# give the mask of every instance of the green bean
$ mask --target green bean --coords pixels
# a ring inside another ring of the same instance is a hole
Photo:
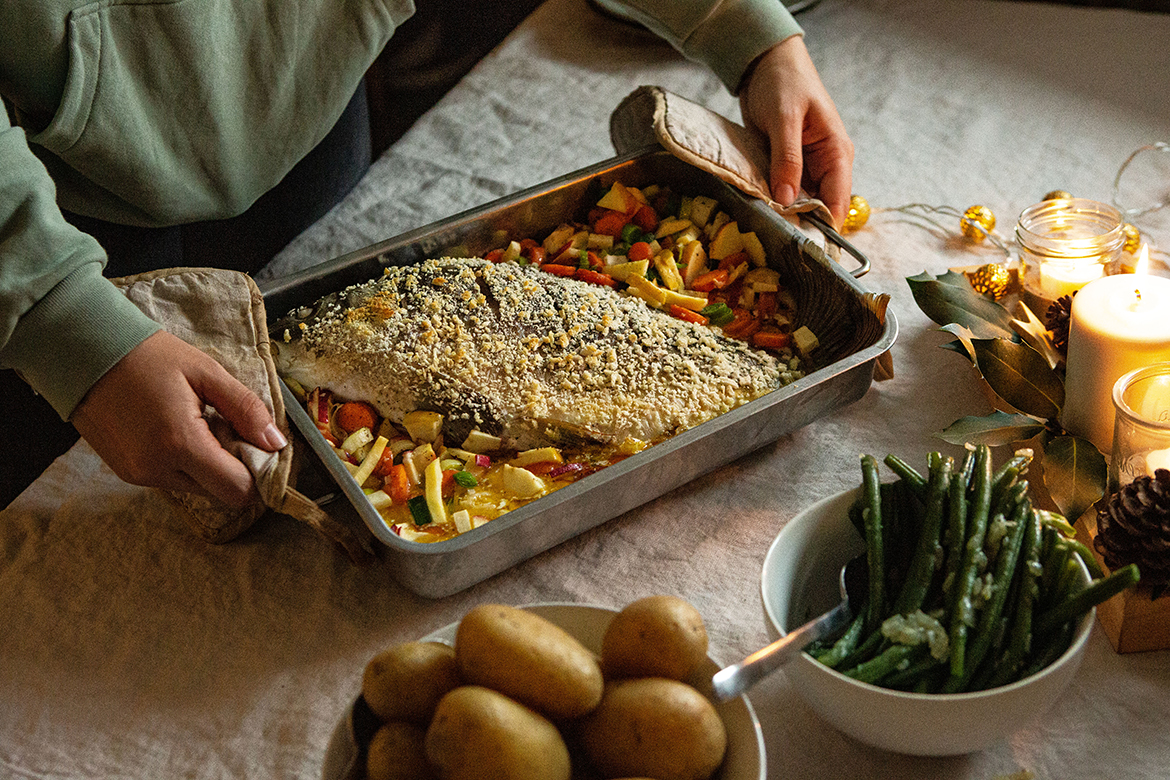
[[[1070,524],[1064,516],[1048,510],[1037,510],[1041,521],[1042,525],[1046,527],[1051,527],[1066,537],[1070,538],[1076,536],[1076,530],[1074,526]]]
[[[948,499],[948,509],[947,528],[945,536],[946,548],[942,581],[946,614],[952,614],[955,607],[954,598],[957,588],[955,580],[959,571],[966,534],[966,526],[968,509],[967,490],[974,468],[974,457],[972,452],[967,450],[959,470],[951,481]]]
[[[924,497],[927,489],[928,480],[912,466],[901,458],[893,454],[888,454],[883,461],[892,472],[904,481],[911,487],[916,496]]]
[[[995,471],[992,477],[992,506],[996,505],[1002,498],[1016,483],[1019,477],[1026,472],[1033,456],[1032,450],[1021,450]]]
[[[1031,504],[1025,501],[1018,505],[1012,517],[1013,528],[1004,539],[997,557],[990,600],[984,605],[976,632],[973,636],[962,671],[958,675],[952,670],[951,676],[943,686],[943,692],[955,692],[964,689],[978,667],[991,650],[994,643],[994,633],[999,627],[999,623],[1010,586],[1015,574],[1018,558],[1027,524],[1027,517],[1031,512]]]
[[[883,532],[881,512],[881,493],[876,460],[871,455],[863,455],[861,459],[864,505],[863,516],[866,533],[866,549],[868,568],[868,595],[864,633],[870,633],[880,626],[885,603],[884,581],[886,574],[884,555]]]
[[[861,636],[864,623],[864,613],[859,613],[853,619],[843,635],[829,648],[820,653],[814,655],[817,661],[833,669],[855,649]]]
[[[1018,568],[1015,610],[1012,620],[1006,652],[989,683],[990,688],[1016,680],[1026,660],[1031,645],[1034,608],[1039,594],[1040,557],[1042,545],[1042,529],[1038,512],[1034,510],[1029,513],[1020,555],[1022,563]]]
[[[926,507],[923,525],[917,536],[918,541],[903,585],[893,605],[893,614],[907,615],[921,608],[932,581],[940,545],[940,536],[946,509],[946,501],[952,477],[953,460],[936,452],[931,454]]]
[[[918,684],[925,678],[935,676],[931,673],[943,666],[943,662],[928,654],[901,670],[894,671],[882,680],[882,685],[887,687],[905,689],[917,688]]]
[[[1049,636],[1043,638],[1037,643],[1027,664],[1020,674],[1021,678],[1029,676],[1045,668],[1055,661],[1068,649],[1075,631],[1075,625],[1070,621],[1062,625]]]
[[[954,603],[955,607],[950,615],[949,635],[951,676],[962,677],[965,669],[967,636],[970,625],[974,622],[972,595],[982,553],[983,542],[987,526],[990,507],[991,487],[991,471],[990,448],[984,444],[977,447],[973,486],[972,503],[967,525],[967,538],[964,546]]]
[[[870,660],[844,672],[848,676],[863,682],[876,683],[888,675],[903,668],[904,664],[909,665],[914,663],[928,648],[925,644],[913,645],[892,644],[879,655]]]
[[[1066,546],[1082,560],[1093,579],[1099,579],[1106,576],[1104,571],[1091,550],[1085,545],[1078,540],[1066,537],[1059,538],[1057,543]]]
[[[1038,635],[1044,635],[1065,623],[1077,618],[1095,606],[1137,584],[1140,578],[1140,573],[1136,564],[1129,564],[1114,571],[1106,577],[1096,580],[1089,585],[1037,617],[1035,630]]]
[[[1059,545],[1059,534],[1047,527],[1044,532],[1046,549],[1042,555],[1043,572],[1040,581],[1040,592],[1037,608],[1040,612],[1049,608],[1056,603],[1062,592],[1061,582],[1066,578],[1067,564],[1072,554],[1071,549],[1065,546]]]

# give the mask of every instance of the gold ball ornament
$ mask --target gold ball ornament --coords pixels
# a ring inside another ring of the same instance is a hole
[[[969,278],[973,289],[979,294],[989,296],[996,300],[1002,298],[1006,293],[1011,280],[1011,272],[1001,263],[989,263],[980,267],[970,274]]]
[[[1063,199],[1069,199],[1074,198],[1072,194],[1063,190],[1052,190],[1043,197],[1043,201]]]
[[[960,220],[961,233],[975,243],[981,243],[994,228],[996,223],[995,215],[987,206],[975,205],[968,208]]]
[[[867,222],[871,212],[871,208],[865,198],[859,195],[852,195],[847,213],[843,222],[842,229],[843,232],[851,232],[859,229],[864,226]]]
[[[1132,254],[1136,253],[1140,249],[1141,243],[1141,233],[1135,226],[1129,223],[1122,223],[1122,232],[1125,238],[1122,249],[1125,253]]]

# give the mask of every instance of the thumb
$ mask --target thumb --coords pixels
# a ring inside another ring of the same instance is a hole
[[[267,451],[278,451],[288,444],[287,440],[276,426],[266,406],[258,396],[213,360],[210,366],[190,379],[193,389],[204,401],[214,407],[243,439]]]

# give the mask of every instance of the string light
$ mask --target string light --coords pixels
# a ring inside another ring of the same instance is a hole
[[[861,195],[853,195],[841,232],[854,232],[865,226],[873,214],[899,213],[925,221],[946,232],[954,230],[957,222],[959,232],[970,244],[979,245],[985,242],[1001,251],[1007,261],[1013,257],[1012,244],[995,231],[996,219],[992,210],[985,205],[973,205],[962,211],[952,206],[912,203],[894,207],[873,208]],[[1127,207],[1121,201],[1121,184],[1125,173],[1136,158],[1150,151],[1170,152],[1170,143],[1158,142],[1138,148],[1123,163],[1116,174],[1113,184],[1113,203],[1127,220],[1146,215],[1170,206],[1170,195],[1152,204],[1138,207]],[[979,291],[994,295],[1005,286],[1006,269],[1002,263],[992,263],[979,269],[972,282],[987,289]],[[1125,237],[1123,252],[1135,255],[1143,243],[1143,235],[1135,225],[1128,221],[1121,226]],[[1065,190],[1052,190],[1042,200],[1068,199],[1074,196]],[[1170,259],[1166,252],[1150,246],[1149,253]],[[941,217],[950,218],[944,222]]]

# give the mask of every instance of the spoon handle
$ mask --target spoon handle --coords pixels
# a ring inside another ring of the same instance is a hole
[[[726,701],[740,695],[792,658],[810,643],[844,629],[854,616],[847,599],[828,612],[787,634],[771,644],[753,653],[740,662],[720,670],[712,678],[713,695],[716,701]]]

